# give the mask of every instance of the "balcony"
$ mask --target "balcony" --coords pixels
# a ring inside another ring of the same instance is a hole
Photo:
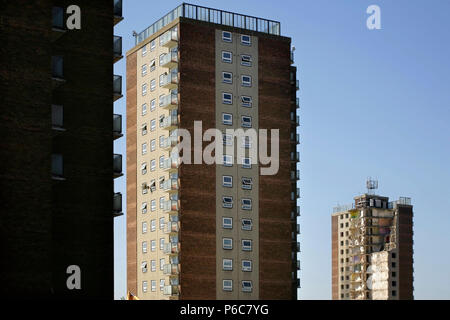
[[[120,193],[115,193],[113,199],[113,216],[116,217],[121,216],[123,215],[122,208],[122,194]]]
[[[172,92],[168,95],[163,96],[160,100],[159,106],[162,108],[169,110],[176,109],[178,106],[178,94]]]
[[[116,178],[123,176],[122,167],[122,155],[116,154],[114,154],[113,159],[113,177]]]
[[[170,48],[178,44],[178,30],[176,27],[172,29],[160,36],[160,46],[162,46]]]
[[[171,296],[175,295],[179,295],[179,286],[173,285],[169,285],[171,286],[165,286],[164,289],[164,295]]]
[[[170,158],[164,160],[163,168],[162,169],[167,172],[172,173],[177,172],[179,167],[179,165],[178,161]]]
[[[113,78],[113,101],[115,101],[123,97],[122,92],[122,76],[118,75],[114,75]]]
[[[161,148],[164,150],[168,151],[172,149],[178,145],[178,136],[173,136],[165,138],[161,145]]]
[[[160,66],[164,67],[165,68],[170,68],[168,69],[176,68],[178,65],[178,51],[176,50],[171,50],[171,51],[160,58]]]
[[[167,223],[164,228],[164,233],[167,234],[175,234],[179,232],[180,226],[179,222],[172,221]]]
[[[162,128],[166,130],[172,130],[178,127],[178,116],[168,116],[170,117],[166,117],[162,120],[161,127]]]
[[[175,276],[179,274],[181,269],[179,264],[165,264],[163,268],[163,274],[166,275],[171,276]]]
[[[162,187],[165,192],[174,193],[178,192],[179,188],[178,179],[169,179],[164,182]]]
[[[178,243],[174,243],[171,242],[164,244],[164,248],[163,250],[164,254],[169,255],[175,255],[179,253],[180,249],[180,244]]]
[[[61,7],[53,7],[52,10],[52,27],[51,40],[54,41],[58,40],[61,37],[66,33],[66,31],[64,23],[64,9]]]
[[[123,136],[122,131],[122,116],[117,114],[114,114],[113,117],[113,139],[115,140],[120,138]]]
[[[168,200],[170,201],[165,201],[163,204],[163,212],[171,214],[178,214],[179,207],[178,202],[179,201],[173,200]]]
[[[114,0],[114,25],[118,24],[120,22],[124,19],[123,17],[123,13],[122,0]]]
[[[160,80],[160,87],[172,90],[177,88],[178,86],[178,70],[174,69],[175,70],[171,70],[170,73],[161,75]]]
[[[122,37],[118,36],[114,36],[113,41],[113,63],[115,63],[122,59],[123,58],[122,51]]]

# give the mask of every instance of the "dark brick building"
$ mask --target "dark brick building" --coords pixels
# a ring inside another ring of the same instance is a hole
[[[2,1],[0,3],[0,109],[0,199],[0,296],[46,298],[90,298],[113,299],[113,216],[121,213],[120,194],[115,194],[113,178],[121,175],[122,160],[120,155],[113,156],[113,140],[121,136],[121,117],[113,114],[113,102],[121,96],[120,77],[113,77],[113,63],[121,58],[121,39],[113,35],[114,25],[122,19],[121,1],[53,0],[29,1]],[[69,290],[66,283],[69,276],[66,269],[73,264],[81,268],[81,290]],[[66,22],[76,11],[66,10],[74,4],[80,9],[81,22],[80,29],[69,30]]]

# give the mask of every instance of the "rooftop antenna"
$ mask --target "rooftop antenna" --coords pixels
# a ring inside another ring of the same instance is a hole
[[[369,177],[366,182],[366,187],[368,191],[368,194],[373,195],[375,194],[375,190],[378,189],[378,180],[375,180]]]

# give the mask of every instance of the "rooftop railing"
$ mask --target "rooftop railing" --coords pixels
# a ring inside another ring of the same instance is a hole
[[[275,35],[281,35],[281,26],[279,22],[251,16],[244,15],[226,11],[209,8],[185,3],[183,3],[136,36],[136,46],[140,43],[177,19],[181,17],[222,25]]]

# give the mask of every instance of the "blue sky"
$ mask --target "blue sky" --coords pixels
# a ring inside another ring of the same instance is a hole
[[[365,192],[365,179],[370,176],[380,180],[378,193],[396,199],[401,196],[411,197],[414,207],[414,239],[415,299],[450,299],[450,257],[448,253],[450,245],[450,171],[447,167],[450,163],[450,59],[449,24],[450,0],[398,0],[394,1],[376,0],[281,0],[277,1],[237,0],[220,1],[216,0],[192,1],[190,3],[281,21],[282,35],[292,38],[301,89],[298,95],[301,103],[300,115],[301,197],[300,203],[302,215],[299,220],[301,227],[301,280],[300,299],[331,299],[331,215],[333,206],[351,202],[354,196]],[[124,52],[134,46],[133,30],[141,31],[181,3],[180,1],[124,0],[124,21],[115,27],[115,34],[123,36]],[[126,295],[126,216],[115,219],[115,298]],[[374,3],[381,8],[382,29],[369,31],[366,27],[366,8]],[[125,98],[116,102],[115,112],[125,115]],[[115,152],[125,154],[125,137],[116,142]],[[125,177],[116,180],[116,190],[125,194]],[[125,75],[125,59],[115,65],[115,73]]]

